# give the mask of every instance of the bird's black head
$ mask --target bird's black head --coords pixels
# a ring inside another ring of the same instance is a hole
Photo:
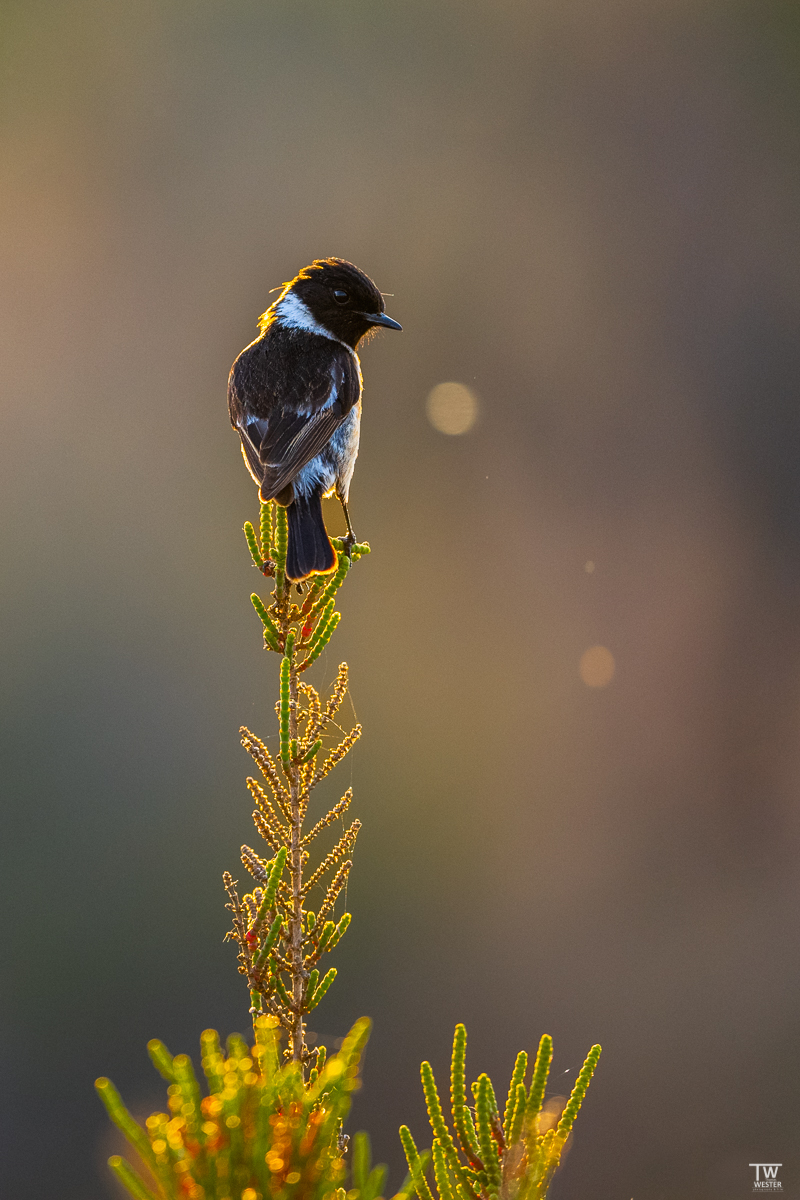
[[[331,335],[355,348],[362,337],[371,329],[378,326],[401,330],[400,325],[385,314],[383,297],[369,277],[352,264],[342,259],[329,258],[315,261],[303,270],[288,284],[270,310],[271,318],[285,325],[314,332],[314,325],[320,326]]]

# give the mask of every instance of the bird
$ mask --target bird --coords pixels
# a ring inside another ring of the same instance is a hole
[[[287,578],[298,582],[314,574],[326,574],[336,567],[338,558],[325,528],[321,500],[335,493],[341,503],[348,531],[342,545],[349,558],[356,541],[348,509],[349,491],[359,447],[363,381],[357,346],[366,335],[379,327],[401,331],[402,326],[386,314],[383,294],[363,271],[342,258],[315,259],[282,288],[277,299],[259,319],[260,334],[235,359],[228,379],[228,406],[232,426],[239,433],[243,458],[264,502],[274,500],[287,510],[288,523]]]

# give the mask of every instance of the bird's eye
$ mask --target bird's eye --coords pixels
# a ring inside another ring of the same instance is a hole
[[[349,298],[348,292],[342,289],[337,289],[333,291],[333,295],[336,302],[341,305],[346,304]]]

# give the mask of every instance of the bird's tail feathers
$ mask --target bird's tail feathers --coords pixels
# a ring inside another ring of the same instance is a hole
[[[336,567],[337,557],[326,531],[322,511],[320,494],[316,493],[307,497],[297,496],[287,509],[289,536],[286,569],[287,578],[297,581],[316,573],[328,573]]]

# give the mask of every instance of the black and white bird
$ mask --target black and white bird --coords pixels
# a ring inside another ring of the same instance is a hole
[[[228,404],[232,424],[240,436],[244,460],[264,502],[274,499],[287,509],[289,535],[286,574],[293,581],[334,569],[337,559],[325,527],[320,500],[335,493],[342,504],[348,532],[345,544],[348,551],[355,542],[347,505],[349,490],[358,451],[361,413],[362,375],[356,347],[365,334],[377,326],[399,330],[403,327],[385,314],[383,297],[369,277],[346,260],[332,258],[316,260],[285,285],[278,298],[260,318],[260,336],[242,351],[234,363],[228,381]]]

